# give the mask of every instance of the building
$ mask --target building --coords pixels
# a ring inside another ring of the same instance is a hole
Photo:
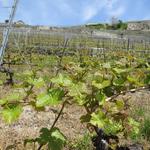
[[[50,27],[48,26],[37,26],[37,29],[40,30],[50,30]]]
[[[6,27],[6,24],[4,23],[0,23],[0,28]]]
[[[25,24],[22,20],[19,20],[13,24],[17,25],[25,25]]]
[[[128,24],[127,30],[150,30],[150,20],[146,20],[144,21],[135,21],[127,22]]]

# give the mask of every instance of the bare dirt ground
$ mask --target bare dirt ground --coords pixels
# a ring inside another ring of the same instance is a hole
[[[53,122],[57,115],[57,112],[54,111],[60,109],[59,107],[55,108],[49,109],[45,112],[39,112],[33,111],[35,110],[30,107],[26,107],[25,106],[24,111],[19,120],[15,123],[11,125],[6,125],[1,119],[0,124],[0,146],[2,150],[5,150],[8,145],[13,145],[11,144],[17,143],[20,145],[15,147],[20,150],[24,147],[20,146],[23,144],[23,140],[29,138],[34,138],[38,136],[39,134],[39,130],[44,127],[45,128],[50,128]],[[58,122],[56,126],[60,128],[60,129],[65,135],[69,140],[76,138],[77,138],[82,135],[83,135],[86,129],[80,122],[79,117],[84,113],[82,109],[76,106],[72,106],[74,105],[70,106],[67,106],[65,109],[63,114]],[[17,147],[21,147],[19,148],[17,148]]]
[[[59,107],[48,108],[45,112],[37,112],[32,108],[28,106],[26,106],[23,113],[18,121],[11,125],[7,125],[2,121],[4,120],[0,120],[0,150],[9,150],[9,148],[15,150],[29,150],[33,148],[29,147],[25,148],[23,146],[23,140],[29,138],[34,138],[38,136],[39,134],[39,130],[44,127],[49,128],[50,128],[53,122],[56,117],[58,112],[57,111],[61,108]],[[85,111],[81,108],[77,106],[73,105],[67,105],[67,106],[64,110],[63,114],[58,122],[56,126],[59,127],[69,140],[73,139],[78,138],[83,135],[86,131],[86,126],[81,124],[79,119],[81,115],[85,113]],[[150,110],[150,91],[139,91],[141,92],[131,93],[126,96],[131,96],[131,100],[133,107],[133,109],[137,107],[144,107],[147,112],[147,114]]]

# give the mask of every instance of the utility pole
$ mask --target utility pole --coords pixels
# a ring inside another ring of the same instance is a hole
[[[3,32],[3,39],[2,44],[0,50],[0,68],[2,64],[3,63],[3,59],[5,51],[8,41],[9,36],[13,23],[13,19],[14,19],[17,8],[17,7],[19,0],[14,0],[12,8],[10,14],[8,22],[6,25],[6,26]]]

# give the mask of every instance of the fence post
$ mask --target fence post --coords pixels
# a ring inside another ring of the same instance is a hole
[[[130,39],[128,39],[127,42],[127,49],[129,52],[130,46]]]

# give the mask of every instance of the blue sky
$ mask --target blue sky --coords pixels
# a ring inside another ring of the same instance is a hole
[[[28,24],[35,25],[40,25],[61,26],[67,26],[76,25],[94,22],[109,22],[113,16],[114,16],[124,21],[129,20],[145,20],[150,19],[150,0],[20,0],[17,11],[15,20],[22,20]],[[9,17],[8,16],[10,10],[2,7],[6,6],[10,6],[12,4],[13,0],[0,0],[0,22],[2,22]]]

